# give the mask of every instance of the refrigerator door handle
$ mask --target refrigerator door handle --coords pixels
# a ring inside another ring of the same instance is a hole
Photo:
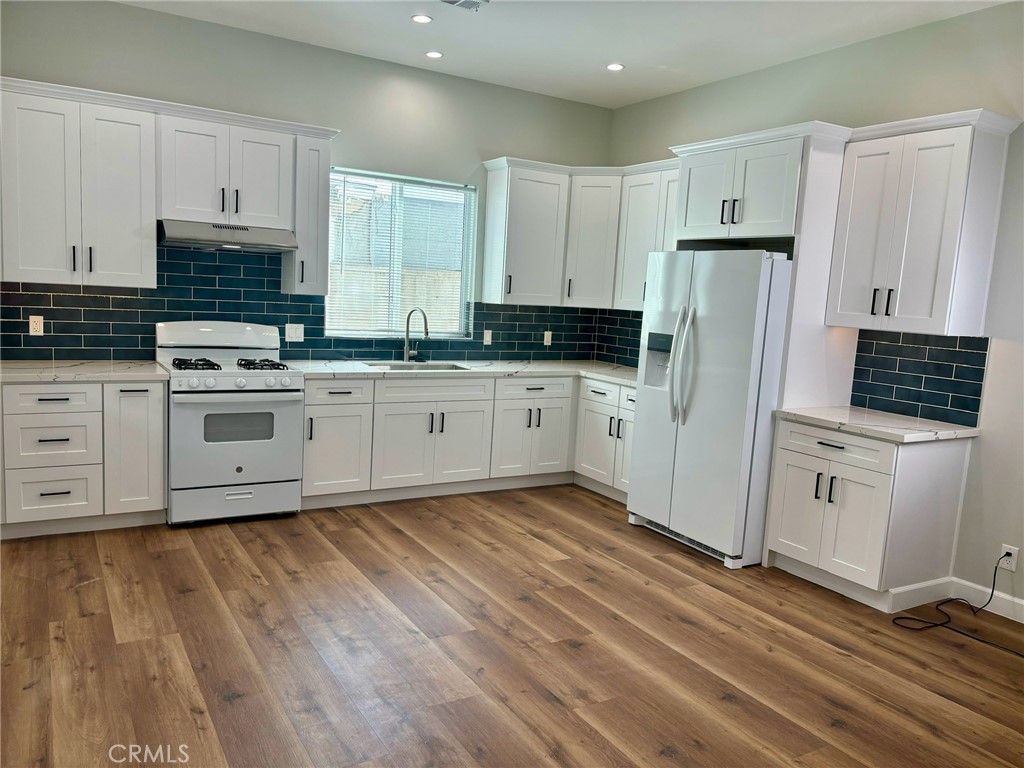
[[[670,422],[677,422],[678,414],[675,399],[676,388],[675,383],[675,363],[680,333],[687,310],[685,305],[680,308],[674,328],[667,366],[669,379],[668,384],[668,395]]]
[[[682,335],[682,340],[680,344],[680,352],[678,358],[679,373],[678,377],[679,381],[678,398],[679,424],[681,426],[685,424],[686,417],[684,401],[685,385],[683,374],[683,368],[685,364],[685,356],[691,330],[693,326],[695,318],[696,308],[691,306],[688,313],[686,323]]]

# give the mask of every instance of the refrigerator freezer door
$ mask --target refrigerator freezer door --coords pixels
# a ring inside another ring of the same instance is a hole
[[[630,488],[627,506],[629,511],[662,525],[668,526],[673,481],[672,477],[677,425],[670,418],[670,402],[668,361],[671,349],[679,344],[672,334],[689,296],[693,251],[651,253],[648,259],[647,286],[642,328],[634,434],[643,436],[633,443],[630,476]]]
[[[690,304],[695,314],[684,354],[679,355],[679,384],[681,408],[685,408],[686,420],[678,428],[674,461],[674,483],[668,528],[729,556],[741,555],[742,549],[772,265],[761,251],[698,252],[694,258]]]

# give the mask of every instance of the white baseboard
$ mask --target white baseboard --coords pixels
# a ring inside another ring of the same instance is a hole
[[[36,521],[17,523],[7,523],[0,526],[0,539],[14,539],[35,537],[47,535],[64,534],[161,524],[166,522],[166,509],[142,512],[52,520]]]
[[[1024,624],[1024,599],[997,590],[994,594],[992,601],[985,610]],[[951,576],[951,596],[968,600],[973,606],[979,606],[987,600],[991,587],[976,584]]]
[[[613,487],[600,482],[579,473],[575,473],[573,482],[577,485],[618,502],[626,505],[627,497],[627,493]]]

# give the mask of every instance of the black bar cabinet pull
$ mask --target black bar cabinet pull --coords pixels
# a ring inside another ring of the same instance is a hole
[[[733,199],[731,204],[730,223],[735,224],[739,223],[736,217],[737,212],[737,208],[739,201],[738,199]]]
[[[222,187],[221,190],[221,209],[220,207],[221,212],[226,212],[226,188]]]
[[[308,421],[309,421],[308,434],[308,439],[311,440],[313,439],[314,429],[314,420],[311,416]]]
[[[541,408],[537,408],[537,412],[536,427],[540,429],[541,423],[541,416],[542,410]]]
[[[240,190],[236,188],[234,191],[235,201],[235,213],[238,214],[239,212],[239,208]]]
[[[845,450],[845,446],[833,444],[828,442],[818,440],[817,444],[828,447],[840,450]]]
[[[835,482],[837,478],[836,476],[830,476],[829,483],[827,499],[828,503],[834,503],[833,495],[834,487]]]
[[[510,274],[508,275],[507,276],[507,281],[506,294],[510,294],[511,293],[512,281],[512,275]]]
[[[327,393],[333,395],[349,395],[353,394],[353,390],[334,390]]]
[[[150,391],[146,388],[138,389],[131,389],[121,388],[119,393],[147,393]]]
[[[533,417],[532,408],[531,408],[527,410],[528,418],[527,429],[532,428],[532,419]]]
[[[77,269],[77,249],[75,245],[72,245],[72,270],[74,273]]]
[[[723,225],[729,224],[726,218],[726,212],[729,200],[723,198],[722,203],[720,217],[720,223]]]
[[[66,490],[62,491],[48,492],[43,492],[39,493],[39,497],[45,497],[60,496],[71,495],[72,491],[70,490]]]
[[[628,402],[635,403],[636,401],[635,397],[627,395],[626,399]]]
[[[615,417],[609,417],[609,436],[614,438]]]
[[[301,283],[305,281],[304,276],[304,267],[305,263],[304,260],[300,260],[300,280],[299,282]]]
[[[622,431],[623,419],[619,418],[617,422],[616,433],[616,439],[622,439]]]
[[[877,298],[879,292],[879,288],[875,287],[872,292],[872,296],[870,314],[873,316],[877,314],[876,310],[876,306]]]
[[[816,476],[815,485],[814,495],[814,499],[820,499],[820,484],[823,477],[823,472],[818,472]]]
[[[37,443],[70,443],[70,437],[65,437],[63,438],[41,438],[37,439]]]
[[[647,282],[645,281],[643,285],[642,300],[643,301],[645,301],[646,295],[646,290]]]
[[[428,434],[433,434],[434,430],[434,421],[435,417],[433,411],[429,415],[429,419]]]
[[[70,397],[37,397],[37,402],[70,402]]]
[[[443,433],[444,431],[445,413],[441,411],[440,416],[439,433]]]
[[[887,293],[886,303],[884,313],[885,316],[890,316],[890,307],[893,294],[895,290],[890,288]]]
[[[571,298],[572,280],[572,278],[569,278],[568,281],[567,297]]]
[[[93,272],[93,247],[89,245],[88,250],[88,270],[90,273]]]
[[[545,387],[541,386],[539,387],[525,387],[526,391],[541,391],[545,390]]]
[[[590,389],[591,393],[603,396],[607,396],[608,393],[604,391],[594,389]]]

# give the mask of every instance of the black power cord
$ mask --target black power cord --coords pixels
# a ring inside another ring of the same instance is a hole
[[[910,616],[897,616],[892,619],[893,624],[912,631],[924,631],[937,628],[944,628],[969,638],[1012,654],[1019,657],[1024,658],[1024,654],[1015,650],[969,633],[952,626],[952,617],[941,608],[951,603],[961,602],[968,606],[975,616],[990,604],[994,596],[997,576],[1000,562],[1007,557],[1012,557],[1012,552],[1006,552],[997,559],[994,568],[991,589],[988,598],[984,604],[976,608],[968,601],[962,598],[948,598],[936,604],[934,608],[945,617],[942,621],[935,622]]]

